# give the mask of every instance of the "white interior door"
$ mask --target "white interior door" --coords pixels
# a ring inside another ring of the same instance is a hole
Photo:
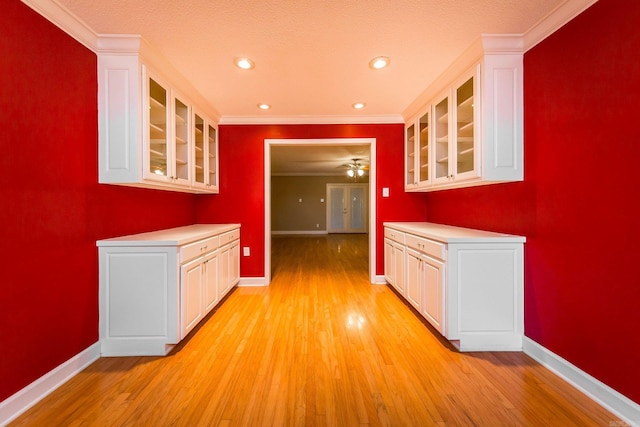
[[[367,233],[368,206],[367,202],[368,184],[327,184],[327,233]]]

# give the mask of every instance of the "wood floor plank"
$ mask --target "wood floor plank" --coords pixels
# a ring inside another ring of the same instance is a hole
[[[368,283],[368,235],[316,235],[312,236],[277,236],[272,241],[272,284],[268,287],[238,288],[167,357],[101,358],[15,420],[10,426],[384,426],[572,426],[607,426],[617,418],[522,353],[460,353],[426,324],[388,287]]]

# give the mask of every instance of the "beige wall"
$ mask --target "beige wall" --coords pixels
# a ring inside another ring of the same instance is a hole
[[[340,176],[271,176],[271,227],[273,232],[307,231],[311,232],[326,231],[326,184],[333,183],[354,183],[353,179]],[[357,181],[364,183],[368,182],[368,177],[363,177]]]

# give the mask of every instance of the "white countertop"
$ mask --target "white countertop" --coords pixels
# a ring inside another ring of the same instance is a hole
[[[240,227],[240,224],[195,224],[192,225],[156,231],[137,234],[101,240],[97,241],[97,246],[179,246],[205,238],[227,232]]]
[[[397,230],[427,238],[444,243],[489,243],[502,242],[506,243],[525,242],[526,238],[521,236],[492,232],[425,222],[383,222],[384,226]]]

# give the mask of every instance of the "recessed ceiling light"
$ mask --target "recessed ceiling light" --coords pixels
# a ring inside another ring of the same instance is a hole
[[[357,102],[351,105],[355,109],[363,109],[366,105],[365,103],[361,102]]]
[[[239,68],[246,70],[254,68],[254,63],[248,58],[235,58],[234,60],[234,64]]]
[[[390,59],[387,57],[383,56],[379,56],[379,57],[374,58],[369,62],[369,66],[373,69],[382,69],[386,67],[390,64]]]
[[[271,106],[269,104],[263,103],[261,103],[257,105],[259,109],[266,110],[270,109]]]

